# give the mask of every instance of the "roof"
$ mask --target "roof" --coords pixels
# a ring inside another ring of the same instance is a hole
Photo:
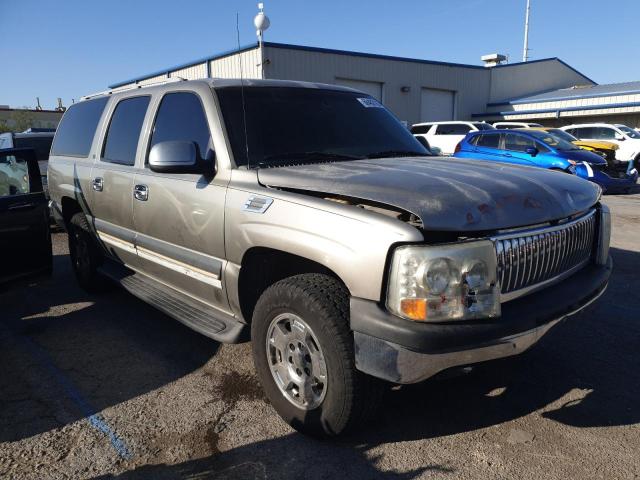
[[[510,105],[553,101],[571,100],[621,95],[640,94],[640,81],[595,85],[577,86],[555,90],[501,102],[492,103],[488,106]]]
[[[281,87],[318,89],[362,93],[355,89],[349,87],[332,84],[291,80],[262,79],[216,78],[207,78],[192,80],[185,80],[174,77],[155,83],[132,85],[124,88],[118,87],[111,89],[86,95],[80,98],[80,102],[85,101],[92,100],[96,98],[136,91],[140,89],[146,89],[164,87],[178,83],[182,84],[187,83],[204,83],[209,85],[214,88],[237,87],[251,88],[254,87]]]
[[[237,87],[289,87],[306,88],[332,90],[354,92],[363,93],[355,89],[349,87],[332,84],[324,84],[324,83],[289,80],[263,79],[238,79],[214,78],[216,79],[207,80],[214,88]]]
[[[453,121],[441,121],[421,122],[413,124],[413,126],[436,125],[460,124],[479,123],[484,123],[480,121],[455,120],[451,120]]]
[[[585,78],[588,82],[595,83],[586,76],[561,60],[557,57],[553,57],[524,62],[498,65],[490,68],[480,65],[466,64],[414,58],[385,55],[354,51],[324,48],[282,43],[270,42],[264,42],[264,47],[285,49],[341,55],[396,61],[472,69],[488,71],[494,68],[508,68],[527,64],[550,61],[557,61]],[[198,64],[209,62],[257,48],[258,43],[251,43],[232,50],[225,51],[185,63],[173,66],[123,81],[109,85],[109,88],[115,88],[153,77],[166,74],[170,72]]]

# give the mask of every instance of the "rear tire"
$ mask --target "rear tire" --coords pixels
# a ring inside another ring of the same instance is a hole
[[[91,230],[88,222],[83,213],[76,213],[69,222],[68,235],[69,250],[73,270],[77,280],[81,287],[86,291],[92,293],[103,291],[108,285],[108,280],[97,271],[104,260],[103,254]]]
[[[381,401],[384,388],[383,383],[356,370],[353,341],[348,321],[349,296],[344,286],[330,276],[319,274],[303,274],[284,279],[269,287],[260,297],[254,311],[251,330],[254,364],[266,395],[280,416],[291,426],[302,433],[320,437],[330,437],[344,434],[367,421],[376,411]]]

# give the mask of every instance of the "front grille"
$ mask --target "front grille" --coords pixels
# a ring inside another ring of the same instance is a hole
[[[596,229],[596,209],[579,218],[559,226],[532,230],[495,237],[494,242],[497,256],[498,276],[501,287],[502,299],[507,300],[519,296],[539,285],[576,270],[588,262],[592,253]]]

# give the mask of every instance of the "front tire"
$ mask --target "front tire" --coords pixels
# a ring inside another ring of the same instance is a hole
[[[98,292],[104,290],[107,284],[106,278],[98,273],[98,268],[103,262],[104,257],[97,242],[83,213],[77,213],[69,220],[68,239],[70,256],[73,270],[77,280],[81,287],[86,291],[92,293]]]
[[[254,364],[266,395],[280,416],[291,426],[302,433],[323,437],[337,436],[357,427],[373,415],[382,398],[383,383],[356,370],[354,357],[353,336],[348,325],[349,296],[344,286],[330,276],[319,274],[303,274],[284,279],[269,287],[261,296],[254,311],[251,330]]]

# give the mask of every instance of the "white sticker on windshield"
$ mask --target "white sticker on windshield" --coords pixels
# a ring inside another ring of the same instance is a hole
[[[363,98],[357,98],[357,99],[364,107],[369,108],[384,108],[382,104],[375,99],[370,97],[365,97]]]

